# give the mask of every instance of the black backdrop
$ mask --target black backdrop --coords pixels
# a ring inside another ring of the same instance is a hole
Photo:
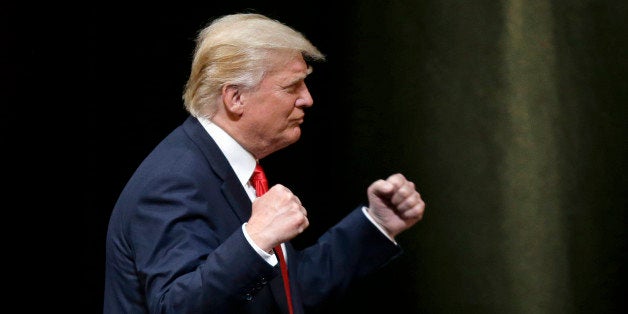
[[[332,7],[313,5],[305,9],[272,5],[214,4],[188,8],[152,8],[140,11],[115,8],[91,9],[91,15],[87,20],[85,68],[87,73],[89,105],[93,121],[89,123],[90,133],[97,136],[89,152],[89,175],[98,179],[89,200],[93,202],[86,214],[84,224],[92,227],[88,228],[88,236],[92,245],[88,248],[86,265],[93,266],[85,275],[89,285],[85,299],[91,309],[97,310],[101,303],[104,254],[103,243],[107,219],[116,197],[134,169],[153,146],[182,121],[187,115],[183,108],[181,96],[190,66],[196,32],[214,17],[234,12],[258,12],[277,19],[302,32],[327,56],[327,61],[314,65],[315,71],[307,81],[316,104],[306,114],[302,138],[298,143],[266,158],[264,162],[270,180],[290,187],[315,214],[311,214],[311,227],[294,243],[298,246],[305,246],[334,222],[365,201],[366,182],[355,182],[363,188],[362,194],[347,193],[337,178],[344,175],[335,162],[336,158],[343,158],[343,140],[348,109],[342,88],[348,74],[342,65],[349,56],[345,47],[350,41],[345,33],[348,20],[339,2]]]
[[[249,9],[274,17],[304,33],[328,57],[307,80],[316,104],[307,111],[301,141],[265,159],[270,181],[283,183],[299,195],[310,213],[311,227],[294,243],[303,247],[364,200],[366,185],[397,170],[405,173],[418,184],[428,204],[425,220],[399,239],[407,253],[381,272],[357,283],[342,302],[327,312],[372,311],[403,313],[619,313],[627,310],[625,294],[628,257],[626,170],[628,120],[628,10],[624,0],[514,0],[462,2],[453,0],[401,1],[388,2],[344,1],[291,4],[251,1],[191,4],[187,3],[133,7],[120,5],[4,4],[0,6],[2,86],[2,123],[7,204],[6,260],[8,277],[16,279],[7,298],[24,308],[39,307],[84,313],[101,313],[104,270],[104,242],[107,220],[118,194],[136,166],[155,144],[186,117],[180,98],[191,60],[195,32],[216,16]]]

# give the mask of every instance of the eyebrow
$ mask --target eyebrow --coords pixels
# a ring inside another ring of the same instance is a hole
[[[308,66],[307,69],[306,74],[298,77],[288,82],[287,86],[293,85],[303,80],[305,80],[305,78],[313,72],[313,68],[310,66]]]

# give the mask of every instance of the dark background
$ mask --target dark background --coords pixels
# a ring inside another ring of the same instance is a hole
[[[301,198],[309,213],[311,225],[294,243],[302,248],[365,200],[365,188],[373,181],[401,171],[417,184],[428,206],[425,219],[398,239],[406,253],[380,272],[356,283],[350,293],[326,313],[374,311],[401,313],[621,313],[628,309],[625,296],[628,256],[627,211],[628,59],[628,12],[625,0],[534,1],[427,1],[335,1],[284,5],[279,2],[233,1],[226,3],[152,5],[140,7],[106,5],[4,4],[0,7],[2,46],[2,124],[8,205],[19,217],[7,216],[6,261],[16,265],[7,272],[17,280],[10,290],[19,306],[102,313],[105,235],[109,214],[125,182],[149,151],[186,117],[181,98],[191,60],[196,32],[213,18],[233,12],[252,11],[272,16],[302,32],[328,57],[307,80],[316,104],[306,112],[301,141],[263,160],[270,180],[288,186]]]
[[[92,202],[92,209],[87,213],[84,224],[89,225],[88,236],[94,243],[88,251],[86,264],[94,266],[85,275],[90,285],[86,292],[87,305],[97,310],[101,304],[104,252],[104,234],[109,213],[118,194],[136,166],[161,139],[184,120],[187,114],[184,110],[181,97],[191,62],[196,32],[214,17],[234,12],[257,12],[278,19],[303,33],[327,56],[327,62],[314,64],[315,72],[307,81],[316,103],[308,112],[301,139],[297,144],[264,159],[264,163],[270,182],[279,182],[291,188],[311,210],[311,227],[294,243],[301,247],[310,243],[327,228],[366,200],[366,185],[377,178],[373,175],[359,175],[353,180],[337,159],[346,159],[347,123],[350,108],[343,89],[351,75],[344,65],[351,57],[346,49],[351,42],[346,32],[351,20],[347,18],[347,9],[336,3],[333,7],[314,5],[306,9],[287,8],[276,5],[235,5],[215,4],[187,9],[169,7],[124,11],[113,8],[91,9],[92,15],[87,21],[89,32],[85,39],[87,49],[91,51],[85,64],[90,97],[89,102],[93,109],[93,123],[89,123],[90,133],[96,136],[94,145],[90,145],[88,170],[90,177],[98,178],[88,202]],[[345,189],[346,180],[359,188]],[[362,297],[356,294],[353,302],[359,302]]]

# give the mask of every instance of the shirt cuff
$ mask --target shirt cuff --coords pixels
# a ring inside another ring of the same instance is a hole
[[[276,254],[270,254],[266,252],[260,248],[253,242],[248,233],[245,227],[247,223],[242,224],[242,230],[246,239],[251,246],[269,265],[273,266],[277,265],[278,261],[276,256],[274,255]]]
[[[383,227],[374,220],[368,212],[366,206],[363,206],[362,209],[363,212],[370,222],[374,224],[386,237],[396,245],[397,245],[397,242],[387,233]],[[245,235],[246,237],[246,232]]]

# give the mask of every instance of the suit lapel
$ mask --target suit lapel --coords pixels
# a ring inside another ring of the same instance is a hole
[[[221,190],[226,199],[229,203],[232,209],[239,219],[243,223],[249,219],[251,210],[251,202],[248,196],[226,158],[215,142],[195,117],[189,116],[183,124],[183,127],[186,133],[199,148],[206,158],[210,166],[218,177],[223,180]]]
[[[184,131],[200,149],[208,161],[210,166],[216,175],[223,180],[221,187],[222,192],[234,212],[243,224],[250,218],[251,212],[251,202],[248,196],[226,158],[215,142],[202,126],[196,118],[189,116],[183,124]],[[288,308],[281,275],[278,264],[275,268],[276,276],[269,283],[270,290],[279,307],[283,313],[287,313]],[[298,300],[295,296],[293,288],[293,295],[294,307],[295,313],[303,313]],[[291,246],[288,250],[292,250]]]

